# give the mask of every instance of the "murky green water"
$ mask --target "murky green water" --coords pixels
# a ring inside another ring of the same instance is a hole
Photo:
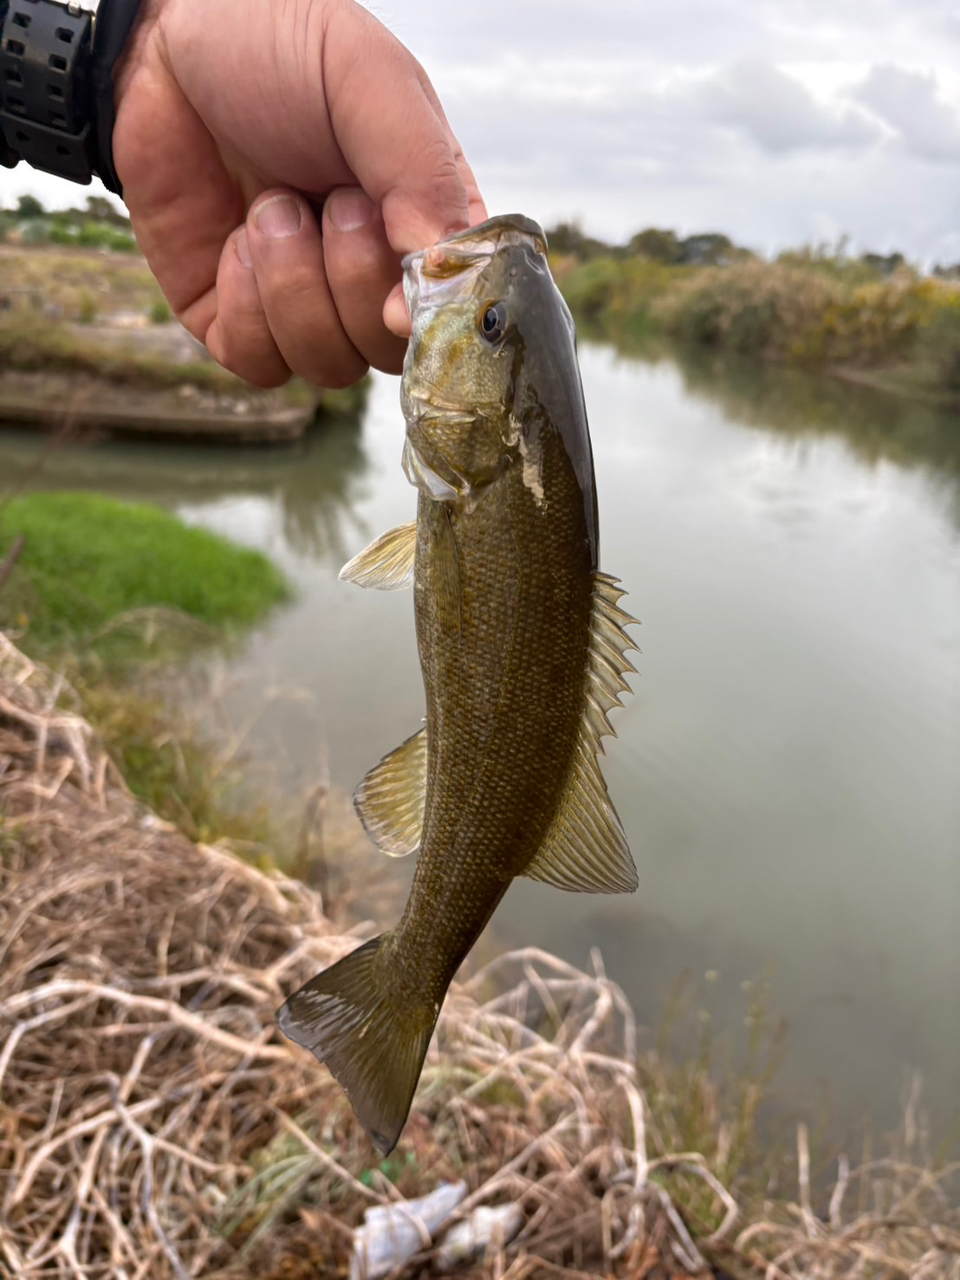
[[[858,388],[751,366],[628,362],[601,348],[586,348],[581,359],[596,452],[603,568],[621,577],[643,626],[636,694],[616,720],[620,738],[608,751],[607,775],[640,867],[641,890],[633,899],[593,899],[522,882],[513,887],[494,922],[503,941],[542,944],[582,964],[595,944],[645,1019],[656,1019],[678,975],[712,973],[701,994],[719,1031],[741,1028],[748,998],[741,985],[769,975],[772,1007],[789,1019],[789,1058],[778,1080],[788,1103],[814,1104],[823,1086],[835,1124],[895,1123],[911,1071],[920,1070],[939,1132],[960,1101],[960,420]],[[35,483],[82,486],[155,501],[272,554],[297,582],[300,598],[254,637],[231,669],[236,713],[253,711],[271,689],[293,694],[273,703],[252,738],[255,751],[275,763],[292,793],[313,776],[326,742],[334,780],[348,787],[420,722],[422,698],[409,595],[361,592],[335,580],[341,564],[387,526],[411,518],[416,502],[399,469],[402,429],[394,379],[377,380],[362,430],[339,428],[290,451],[238,451],[114,444],[49,453]],[[42,451],[35,437],[0,435],[0,479],[25,475]]]

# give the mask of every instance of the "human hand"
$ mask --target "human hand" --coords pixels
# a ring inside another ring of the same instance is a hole
[[[423,69],[380,23],[351,0],[147,0],[118,73],[113,155],[138,242],[178,318],[222,364],[258,386],[280,386],[293,372],[327,388],[356,382],[370,365],[389,372],[400,371],[409,324],[400,288],[400,257],[487,216],[475,181]]]

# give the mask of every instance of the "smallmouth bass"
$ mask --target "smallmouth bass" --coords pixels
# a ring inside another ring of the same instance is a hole
[[[406,1120],[427,1049],[448,985],[514,878],[522,874],[574,892],[633,892],[637,873],[598,764],[602,736],[613,732],[606,715],[627,688],[630,616],[620,608],[618,582],[598,571],[598,523],[593,461],[570,314],[548,270],[545,235],[537,224],[518,214],[489,220],[404,260],[404,287],[413,325],[400,390],[406,429],[402,468],[419,491],[416,520],[382,536],[345,566],[340,578],[383,590],[413,585],[417,639],[426,697],[426,725],[367,774],[356,795],[356,805],[370,837],[394,857],[420,850],[410,895],[400,923],[306,983],[278,1011],[281,1030],[327,1065],[344,1088],[355,1112],[382,1155],[393,1149]]]

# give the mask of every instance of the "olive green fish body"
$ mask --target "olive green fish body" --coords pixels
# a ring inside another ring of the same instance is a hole
[[[636,888],[635,869],[597,764],[600,736],[611,731],[606,714],[626,688],[629,615],[619,609],[617,583],[597,572],[597,521],[592,459],[569,317],[547,268],[541,231],[525,219],[507,217],[454,237],[404,265],[414,330],[401,393],[407,425],[404,470],[420,490],[416,522],[385,535],[348,565],[340,576],[383,589],[413,583],[417,638],[426,697],[426,726],[373,769],[357,792],[357,807],[371,836],[394,856],[419,850],[410,896],[399,925],[308,982],[280,1011],[281,1027],[332,1069],[381,1152],[393,1148],[407,1115],[430,1037],[449,983],[516,875],[527,875],[573,890],[620,892]]]
[[[524,872],[541,845],[572,764],[580,724],[592,602],[589,549],[575,503],[557,501],[548,516],[539,511],[517,468],[511,468],[499,481],[472,512],[460,515],[421,496],[415,586],[417,630],[427,701],[427,774],[424,823],[419,859],[408,904],[394,937],[395,951],[405,946],[437,969],[436,985],[444,990],[511,881]],[[564,454],[559,448],[545,467],[545,482],[554,480],[556,493],[576,483]],[[460,593],[452,600],[444,585],[445,560],[456,556]]]

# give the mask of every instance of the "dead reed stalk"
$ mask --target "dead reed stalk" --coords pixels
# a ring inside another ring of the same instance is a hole
[[[500,957],[450,993],[401,1147],[388,1161],[378,1162],[329,1074],[278,1035],[273,1012],[289,990],[354,947],[370,927],[339,931],[324,914],[321,897],[297,881],[263,874],[222,849],[197,846],[134,801],[56,676],[33,664],[0,634],[0,1274],[80,1280],[180,1280],[196,1276],[274,1280],[342,1274],[363,1212],[463,1177],[470,1190],[456,1217],[482,1205],[518,1203],[525,1225],[510,1243],[498,1238],[460,1274],[514,1280],[537,1276],[672,1277],[707,1274],[719,1263],[730,1275],[960,1277],[960,1220],[955,1207],[956,1169],[933,1172],[881,1163],[842,1176],[825,1217],[817,1218],[804,1176],[798,1209],[774,1205],[762,1220],[746,1223],[734,1198],[697,1153],[650,1154],[648,1106],[637,1084],[633,1012],[595,953],[589,974],[532,947]],[[692,1223],[674,1189],[677,1175],[700,1180],[715,1208],[709,1231]],[[425,1234],[422,1251],[394,1276],[434,1274],[438,1243]],[[874,1197],[856,1201],[856,1180]]]

